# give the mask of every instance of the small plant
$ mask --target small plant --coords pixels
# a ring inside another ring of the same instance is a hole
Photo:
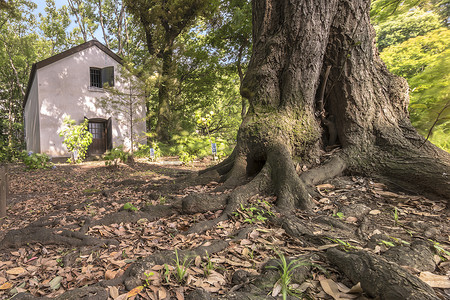
[[[429,240],[431,243],[432,241],[432,246],[436,253],[440,257],[442,261],[445,261],[447,259],[442,255],[450,256],[450,252],[446,250],[437,242],[430,239]]]
[[[273,212],[270,211],[270,204],[265,201],[259,201],[258,199],[258,203],[256,206],[252,206],[244,207],[241,203],[240,208],[237,212],[232,213],[236,217],[241,217],[243,220],[243,222],[252,224],[255,223],[263,223],[268,220],[268,216],[274,216]],[[268,208],[264,207],[268,205]]]
[[[31,151],[27,152],[23,151],[21,156],[22,158],[23,163],[26,165],[27,169],[44,169],[55,168],[54,164],[49,160],[51,160],[49,156],[45,154],[35,153]]]
[[[181,162],[185,165],[188,165],[192,163],[197,157],[196,155],[190,154],[186,152],[183,151],[179,153],[179,158]]]
[[[57,258],[56,260],[57,264],[61,267],[64,267],[63,259],[61,258]]]
[[[204,271],[205,278],[206,277],[208,277],[215,268],[214,264],[211,260],[209,255],[207,251],[206,254],[207,260],[203,267]]]
[[[326,238],[333,242],[341,246],[342,249],[347,252],[353,249],[357,249],[357,248],[349,243],[337,238],[336,239],[330,238]]]
[[[389,247],[393,247],[397,246],[393,243],[389,241],[381,240],[379,244],[382,245],[384,245]]]
[[[341,220],[345,219],[344,218],[344,214],[342,212],[338,212],[332,215],[335,217],[337,217]]]
[[[132,204],[133,203],[128,202],[124,204],[122,208],[123,210],[136,211],[139,209]]]
[[[187,276],[187,271],[191,262],[192,261],[188,261],[187,257],[184,257],[183,261],[182,263],[179,259],[179,256],[177,250],[178,249],[175,249],[175,253],[176,259],[174,260],[175,264],[175,276],[177,281],[181,284],[185,281],[185,277]]]
[[[83,161],[86,156],[89,145],[92,143],[92,134],[88,130],[88,121],[86,118],[82,124],[76,125],[76,122],[69,117],[71,116],[66,116],[63,121],[63,127],[65,128],[60,131],[59,135],[64,138],[63,143],[67,148],[71,156],[68,160],[68,162],[73,163],[78,163]]]
[[[119,162],[126,163],[131,155],[130,153],[123,151],[123,147],[116,147],[107,152],[103,157],[105,161],[105,165],[109,166],[112,165],[115,167],[118,167]]]
[[[250,259],[253,260],[254,260],[255,256],[254,258],[254,249],[252,248],[250,248],[248,254]]]
[[[164,264],[164,271],[163,275],[167,284],[168,283],[170,282],[170,275],[171,273],[168,265],[166,264]]]
[[[293,260],[288,263],[283,253],[277,252],[279,259],[277,262],[278,266],[268,266],[265,268],[274,269],[278,269],[280,274],[279,280],[275,283],[274,290],[277,288],[281,288],[281,293],[283,297],[283,300],[287,300],[287,295],[291,295],[297,297],[301,296],[296,290],[291,287],[292,276],[293,271],[297,268],[308,264],[298,259]]]
[[[160,205],[164,205],[166,202],[166,197],[165,197],[161,195],[160,195],[158,199],[158,201]]]
[[[397,207],[394,207],[393,217],[394,219],[394,225],[397,226],[399,224],[398,220],[399,216],[399,213]]]
[[[151,276],[155,275],[155,273],[150,271],[149,273],[145,272],[144,273],[145,277],[144,282],[145,280],[144,287],[146,287],[147,288],[151,286],[150,281],[149,283],[150,277],[153,277]]]

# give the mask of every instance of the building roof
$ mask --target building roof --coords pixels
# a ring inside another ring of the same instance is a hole
[[[81,51],[89,48],[93,46],[96,46],[107,54],[119,63],[122,64],[122,58],[120,57],[104,45],[97,40],[95,39],[79,45],[60,53],[38,62],[33,64],[32,67],[28,83],[26,92],[23,103],[23,108],[26,105],[29,94],[33,80],[37,70],[69,56],[77,53]]]

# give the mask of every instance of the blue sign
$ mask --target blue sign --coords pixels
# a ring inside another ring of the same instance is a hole
[[[211,146],[212,150],[212,154],[214,155],[217,154],[217,147],[216,143],[212,143]]]
[[[154,158],[153,157],[155,156],[155,152],[154,148],[150,148],[150,157]]]

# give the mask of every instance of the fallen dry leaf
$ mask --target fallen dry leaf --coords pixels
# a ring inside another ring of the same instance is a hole
[[[357,222],[359,220],[355,217],[348,217],[346,220],[346,222],[353,223]]]
[[[368,213],[372,215],[377,215],[381,213],[381,211],[376,209],[377,210],[372,210]]]
[[[17,268],[13,268],[6,271],[7,274],[12,275],[19,275],[24,273],[27,271],[22,267],[15,267]]]
[[[337,285],[334,281],[330,279],[326,279],[325,277],[321,276],[319,276],[319,281],[322,288],[325,292],[326,293],[332,297],[334,298],[332,299],[339,300],[340,298],[340,293]]]
[[[450,287],[450,279],[448,276],[444,275],[440,275],[434,274],[430,272],[421,272],[419,276],[420,279],[429,285],[434,288],[438,288],[449,289]]]
[[[129,298],[135,296],[140,293],[143,289],[145,287],[141,286],[137,286],[127,293],[127,298]]]
[[[321,185],[317,185],[316,188],[320,190],[323,189],[334,189],[335,187],[334,185],[328,184],[319,184]]]
[[[11,289],[13,286],[13,284],[9,282],[7,282],[3,283],[0,287],[0,290],[4,290]]]
[[[351,288],[348,292],[348,293],[353,294],[351,293],[355,294],[359,294],[363,293],[363,288],[362,290],[361,285],[359,281],[358,283]]]
[[[119,297],[119,292],[118,288],[114,286],[110,286],[109,289],[109,294],[111,298],[115,299]]]
[[[114,279],[117,273],[117,271],[109,270],[108,269],[105,273],[105,275],[104,275],[106,280]]]
[[[158,291],[158,295],[159,299],[165,299],[167,296],[167,292],[165,288],[164,287],[160,287]]]
[[[272,291],[272,297],[277,297],[281,291],[282,287],[279,281],[277,281],[274,286],[273,290]]]

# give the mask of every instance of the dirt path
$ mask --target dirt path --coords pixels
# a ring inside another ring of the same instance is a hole
[[[55,170],[25,171],[21,164],[11,167],[8,217],[0,222],[0,299],[29,299],[42,296],[75,299],[96,295],[97,299],[237,299],[271,299],[280,297],[282,290],[279,271],[266,266],[279,266],[275,259],[286,258],[288,263],[294,258],[303,261],[302,266],[291,270],[291,290],[306,299],[371,299],[377,297],[391,299],[409,287],[421,294],[410,293],[411,299],[429,294],[430,299],[450,299],[449,217],[445,210],[446,199],[431,201],[419,195],[411,195],[390,191],[383,185],[366,178],[342,177],[318,186],[314,199],[316,206],[312,211],[297,211],[289,217],[281,216],[274,208],[275,197],[264,195],[253,196],[248,206],[242,207],[228,220],[203,233],[186,233],[193,225],[220,216],[220,211],[183,214],[182,199],[186,196],[212,192],[226,197],[229,191],[216,188],[221,185],[214,181],[206,185],[190,186],[181,177],[191,178],[204,164],[188,167],[173,165],[157,165],[139,161],[132,166],[122,165],[117,169],[104,166],[104,162],[89,162],[79,165],[57,165]],[[361,287],[348,291],[359,282]],[[181,271],[186,266],[186,276],[176,270]],[[435,286],[434,291],[423,280]]]

